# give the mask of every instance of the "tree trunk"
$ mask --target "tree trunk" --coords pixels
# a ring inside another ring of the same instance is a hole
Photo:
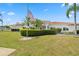
[[[3,30],[3,20],[2,22],[2,32]]]
[[[75,36],[77,33],[77,29],[76,18],[76,3],[74,3],[74,22],[75,32]]]

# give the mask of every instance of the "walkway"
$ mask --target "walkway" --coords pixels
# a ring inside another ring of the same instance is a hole
[[[0,56],[7,56],[14,52],[16,49],[6,48],[0,47]]]

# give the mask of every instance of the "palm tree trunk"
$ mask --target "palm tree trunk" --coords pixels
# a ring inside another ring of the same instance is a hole
[[[75,32],[75,36],[77,33],[77,29],[76,18],[76,3],[74,3],[74,20]]]

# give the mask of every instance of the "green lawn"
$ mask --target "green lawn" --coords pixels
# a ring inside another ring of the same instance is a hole
[[[47,56],[53,56],[58,55],[56,56],[64,55],[68,55],[66,56],[71,55],[79,55],[79,38],[78,37],[68,36],[64,36],[50,35],[40,36],[35,38],[31,40],[25,41],[23,41],[19,40],[23,37],[21,37],[19,32],[0,32],[0,47],[14,48],[17,50],[15,52],[10,55],[24,56],[32,56],[30,55],[35,56],[44,56],[42,55]]]

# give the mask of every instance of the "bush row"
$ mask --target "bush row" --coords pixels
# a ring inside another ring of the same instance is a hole
[[[60,33],[61,32],[61,28],[51,28],[51,30],[55,30],[57,32],[55,33]]]
[[[26,35],[30,36],[34,36],[47,35],[52,35],[56,34],[56,30],[29,30],[23,29],[21,30],[20,31],[21,35],[24,36],[28,36]],[[28,34],[27,35],[27,33],[28,33]]]
[[[72,34],[75,34],[74,31],[72,32],[64,32],[64,34],[70,34],[68,35]],[[77,34],[79,34],[79,30],[77,30]]]

